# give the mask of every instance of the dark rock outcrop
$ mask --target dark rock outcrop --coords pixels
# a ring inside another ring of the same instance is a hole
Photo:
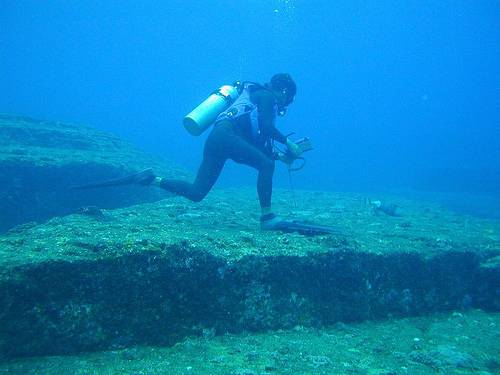
[[[204,251],[192,251],[185,247],[173,246],[166,249],[92,262],[56,262],[14,269],[16,278],[2,279],[0,351],[3,356],[48,355],[124,347],[140,344],[170,345],[188,335],[203,335],[207,330],[216,333],[289,329],[297,326],[320,327],[338,322],[352,322],[396,316],[401,317],[472,307],[497,311],[495,286],[500,281],[498,270],[487,277],[480,267],[480,258],[472,253],[449,253],[433,259],[424,259],[417,255],[393,254],[385,256],[344,251],[297,257],[245,257],[231,264]]]
[[[0,119],[0,233],[16,225],[31,221],[43,221],[51,217],[71,213],[84,206],[95,206],[109,208],[126,206],[140,202],[157,200],[166,195],[157,190],[139,187],[126,187],[81,191],[73,191],[70,187],[81,184],[118,177],[152,166],[156,172],[165,176],[186,177],[186,172],[170,163],[147,155],[131,145],[115,136],[87,127],[3,115]]]

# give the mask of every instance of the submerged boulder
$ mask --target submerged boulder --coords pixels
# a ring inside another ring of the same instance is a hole
[[[29,118],[0,115],[0,232],[4,232],[13,226],[31,221],[43,221],[51,217],[68,214],[87,206],[110,208],[122,207],[141,202],[161,199],[166,195],[157,189],[131,186],[80,191],[71,189],[72,186],[118,177],[150,167],[163,176],[184,178],[188,173],[173,164],[146,154],[116,136],[89,127],[37,120]]]

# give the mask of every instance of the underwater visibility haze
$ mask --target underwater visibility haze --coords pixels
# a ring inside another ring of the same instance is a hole
[[[276,124],[285,134],[294,131],[298,137],[310,136],[316,149],[308,155],[308,166],[294,180],[296,187],[339,191],[401,189],[496,195],[500,193],[499,136],[499,5],[496,1],[420,2],[311,1],[175,1],[123,2],[6,1],[1,12],[2,43],[0,108],[2,112],[89,125],[112,132],[144,148],[195,170],[201,157],[203,141],[186,133],[182,126],[182,118],[216,88],[240,79],[266,83],[274,73],[289,72],[298,84],[297,96],[287,115]],[[236,167],[223,174],[222,185],[253,184],[254,176],[247,168]],[[285,187],[289,184],[284,172],[275,182]]]
[[[11,1],[2,1],[0,13],[0,340],[0,374],[90,373],[267,375],[272,374],[367,374],[498,373],[500,368],[500,10],[499,1],[329,1],[325,0]],[[237,82],[246,82],[228,89],[236,100],[220,114],[218,125],[196,136],[187,131],[182,119],[209,96],[225,104],[222,86]],[[275,172],[263,133],[279,143],[280,160],[296,160],[297,172],[277,160]],[[245,132],[231,126],[249,120]],[[195,188],[185,183],[193,180],[203,159]],[[258,108],[258,122],[250,122]],[[253,168],[225,160],[237,160]]]

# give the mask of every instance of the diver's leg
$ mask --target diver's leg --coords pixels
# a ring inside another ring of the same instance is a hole
[[[285,221],[281,218],[272,213],[271,206],[273,176],[275,168],[275,160],[257,148],[240,137],[235,137],[232,143],[230,158],[237,162],[248,165],[258,170],[258,175],[257,188],[261,209],[260,227],[264,230],[281,230],[282,226]]]
[[[267,161],[263,162],[264,167],[261,169],[259,169],[257,184],[257,188],[261,209],[263,215],[271,213],[271,203],[272,193],[273,179],[275,164],[272,160],[268,158]]]
[[[204,157],[197,174],[195,181],[191,183],[181,180],[161,178],[158,184],[161,188],[177,195],[183,196],[192,201],[197,202],[203,200],[213,186],[220,174],[225,163],[225,159],[214,157]]]
[[[231,145],[230,158],[235,161],[252,167],[258,170],[257,190],[262,213],[263,216],[271,213],[271,200],[272,194],[273,176],[275,168],[275,161],[260,150],[240,137],[239,136],[235,136]]]
[[[160,178],[156,178],[153,184],[177,195],[183,196],[190,200],[197,202],[201,201],[209,192],[217,180],[227,159],[227,157],[224,151],[226,142],[227,134],[226,130],[222,127],[218,127],[213,129],[205,144],[203,159],[194,182],[190,183],[186,181],[173,179]]]

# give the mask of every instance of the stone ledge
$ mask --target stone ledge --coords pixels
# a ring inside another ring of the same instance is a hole
[[[121,207],[148,201],[156,201],[166,196],[155,190],[130,187],[119,189],[113,188],[97,191],[76,192],[70,189],[73,186],[116,177],[150,167],[162,175],[184,178],[189,174],[172,163],[147,155],[130,144],[113,135],[89,127],[37,120],[31,118],[0,115],[0,232],[4,232],[16,225],[32,221],[44,221],[52,217],[76,212],[80,207],[92,205],[109,208]]]
[[[0,318],[0,350],[4,357],[75,353],[90,350],[122,348],[137,345],[170,345],[192,334],[271,330],[297,326],[320,327],[339,322],[421,315],[435,312],[475,307],[495,311],[500,309],[498,289],[500,282],[498,222],[459,216],[423,202],[398,201],[405,210],[403,217],[378,216],[363,207],[362,197],[354,194],[296,192],[308,211],[290,210],[286,192],[276,191],[275,201],[278,212],[300,218],[304,216],[338,227],[343,235],[311,237],[259,231],[253,190],[214,191],[203,203],[195,204],[176,198],[115,210],[104,210],[97,216],[82,214],[53,219],[43,225],[17,227],[0,238]]]
[[[62,354],[139,345],[170,345],[186,337],[207,330],[217,333],[287,329],[297,326],[320,327],[336,323],[427,314],[432,312],[463,309],[472,307],[500,311],[497,289],[500,284],[500,269],[481,268],[481,257],[474,253],[448,252],[427,260],[416,254],[400,253],[380,255],[341,250],[304,256],[278,256],[274,257],[246,256],[235,262],[228,262],[205,251],[178,246],[172,246],[159,251],[149,251],[97,261],[48,262],[14,268],[1,279],[1,327],[0,352],[6,357]]]

